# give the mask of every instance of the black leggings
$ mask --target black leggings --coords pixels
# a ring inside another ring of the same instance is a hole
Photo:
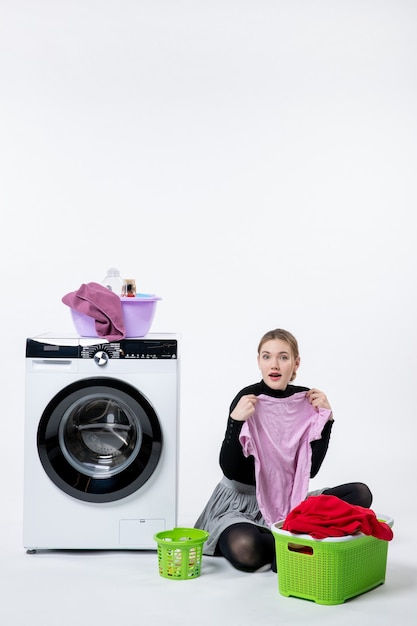
[[[275,560],[275,540],[270,530],[247,522],[232,524],[221,533],[218,541],[215,554],[224,556],[236,569],[247,572],[254,572],[269,565],[276,571]],[[372,502],[372,495],[368,487],[362,483],[349,483],[332,488],[326,489],[322,494],[335,496],[353,505],[359,505],[369,509]]]
[[[366,508],[370,508],[373,498],[372,494],[367,485],[359,482],[349,483],[323,490],[323,495],[332,495],[337,497],[352,505],[359,505]]]

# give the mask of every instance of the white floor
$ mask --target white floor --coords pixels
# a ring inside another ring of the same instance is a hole
[[[277,577],[273,572],[246,574],[236,571],[220,558],[204,557],[201,577],[185,581],[172,581],[161,577],[158,572],[156,552],[81,552],[39,552],[29,556],[21,546],[21,523],[3,519],[1,525],[0,622],[3,626],[20,626],[28,624],[47,626],[86,626],[92,624],[131,624],[138,625],[159,624],[181,626],[230,625],[261,626],[307,624],[359,626],[404,625],[417,624],[417,568],[416,547],[411,520],[407,528],[403,520],[394,524],[395,538],[389,545],[386,583],[375,589],[337,606],[325,606],[304,600],[279,595]]]

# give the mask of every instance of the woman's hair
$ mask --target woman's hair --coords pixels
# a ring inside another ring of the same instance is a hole
[[[259,343],[258,348],[258,356],[260,353],[263,345],[268,341],[276,339],[279,339],[288,343],[291,349],[292,355],[294,359],[298,358],[299,354],[298,343],[296,339],[290,332],[283,329],[275,329],[268,332],[264,334]],[[294,372],[290,380],[294,380],[296,376],[296,372]]]

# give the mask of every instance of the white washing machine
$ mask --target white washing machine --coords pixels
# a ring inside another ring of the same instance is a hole
[[[177,526],[179,365],[177,336],[172,334],[148,335],[144,338],[128,339],[110,343],[102,339],[44,334],[26,340],[25,443],[23,542],[29,552],[41,549],[156,549],[154,533]]]

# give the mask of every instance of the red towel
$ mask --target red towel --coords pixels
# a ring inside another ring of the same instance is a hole
[[[338,537],[355,534],[360,532],[366,535],[371,535],[379,539],[390,541],[393,537],[393,532],[387,523],[379,521],[372,510],[356,505],[352,505],[334,496],[328,495],[321,495],[317,496],[310,496],[291,511],[286,518],[282,527],[286,531],[311,535],[314,539],[322,539],[328,537]]]
[[[62,302],[72,308],[94,319],[96,332],[99,337],[103,337],[109,341],[115,341],[125,338],[125,328],[120,297],[115,293],[102,285],[94,282],[91,282],[86,284],[82,284],[78,290],[67,294],[62,298]]]

